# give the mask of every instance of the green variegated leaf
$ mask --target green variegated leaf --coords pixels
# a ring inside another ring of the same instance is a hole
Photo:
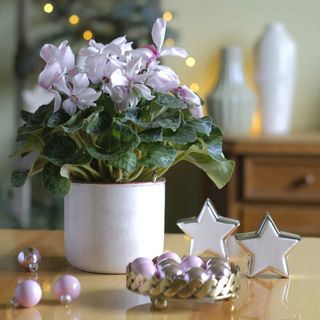
[[[191,163],[203,170],[208,176],[216,185],[219,189],[220,188],[224,187],[231,177],[234,169],[234,162],[223,158],[219,159],[213,159],[210,155],[202,153],[193,152],[188,155],[186,160]]]
[[[66,178],[61,176],[60,171],[60,166],[55,166],[54,164],[48,163],[44,168],[42,172],[42,177],[43,183],[45,187],[52,195],[60,197],[64,197],[69,192],[71,184],[70,180]]]
[[[152,101],[163,107],[174,109],[186,109],[187,107],[187,105],[182,101],[176,97],[170,94],[161,93],[157,93],[157,95],[155,99]]]
[[[48,119],[53,112],[53,105],[51,104],[43,106],[42,106],[37,109],[32,115],[33,116],[28,117],[28,121],[26,122],[26,126],[30,128],[30,127],[34,127],[38,126],[42,127],[46,127]]]
[[[26,136],[24,140],[20,141],[20,146],[19,144],[18,148],[12,156],[20,155],[23,156],[33,151],[42,151],[42,150],[44,143],[38,136],[31,134],[30,134]]]
[[[99,160],[103,160],[108,161],[116,158],[119,155],[116,153],[108,153],[102,148],[89,145],[86,148],[87,152],[89,153],[92,158]]]
[[[90,116],[86,121],[86,129],[85,129],[88,134],[98,134],[104,132],[109,128],[110,128],[112,121],[111,115],[105,112],[101,112],[99,113],[95,113]]]
[[[157,129],[153,129],[145,130],[139,133],[139,136],[142,142],[161,142],[163,139],[163,129],[161,128],[155,128]]]
[[[74,140],[68,136],[63,134],[54,134],[49,137],[45,142],[45,146],[41,154],[52,163],[58,166],[63,166],[61,165],[67,164],[80,165],[89,163],[91,159],[90,155],[88,154],[86,150],[79,148]]]
[[[189,120],[187,120],[187,124],[192,126],[195,131],[195,132],[207,135],[210,135],[211,129],[212,131],[213,122],[212,118],[207,116],[206,117],[200,118],[199,119],[193,118]]]
[[[132,173],[135,169],[136,171],[137,163],[137,158],[134,152],[130,152],[130,151],[110,161],[110,165],[114,166],[113,167],[121,169],[128,173]]]
[[[119,122],[113,122],[110,128],[105,132],[99,135],[96,142],[99,147],[103,149],[106,154],[111,153],[113,154],[117,152],[120,157],[120,155],[137,147],[140,142],[140,139],[137,133],[132,130],[130,126],[123,124]]]
[[[62,109],[61,109],[56,112],[52,113],[49,117],[47,122],[47,126],[51,128],[54,128],[65,123],[69,120],[70,120],[70,116]]]
[[[32,116],[34,114],[25,110],[21,110],[20,115],[21,118],[26,122],[30,121],[30,120]]]
[[[13,187],[19,187],[23,186],[26,181],[28,177],[29,170],[24,170],[26,171],[14,171],[11,176],[11,183]]]
[[[170,143],[183,145],[194,142],[197,138],[197,136],[192,126],[189,125],[185,125],[180,127],[174,132],[167,130],[167,131],[164,136],[164,141],[170,142]]]
[[[148,168],[158,168],[156,167],[164,168],[170,166],[175,159],[176,155],[176,150],[170,146],[166,146],[158,142],[152,143],[142,143],[139,147],[142,153],[141,159],[139,160],[139,164],[144,166]]]

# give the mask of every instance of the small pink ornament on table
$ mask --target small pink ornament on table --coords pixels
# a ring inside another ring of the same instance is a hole
[[[32,307],[38,304],[42,296],[42,290],[40,286],[37,281],[31,280],[24,280],[18,284],[16,288],[14,297],[10,301],[13,306],[16,307],[25,307],[27,308]]]
[[[81,290],[81,286],[79,280],[75,277],[71,275],[65,275],[58,279],[54,286],[54,292],[55,296],[59,299],[62,304],[70,304],[71,302],[79,297]]]
[[[41,256],[39,250],[35,248],[31,248],[27,247],[20,251],[17,258],[19,263],[23,268],[32,272],[34,272],[38,271],[40,260],[41,262]]]

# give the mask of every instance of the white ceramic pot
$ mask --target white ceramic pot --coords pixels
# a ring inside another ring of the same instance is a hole
[[[65,200],[64,235],[66,260],[74,267],[85,271],[101,273],[126,273],[126,264],[140,256],[152,258],[162,253],[164,241],[165,193],[165,179],[157,182],[118,184],[91,184],[73,183],[70,191]]]
[[[262,129],[265,134],[285,134],[290,131],[293,102],[294,87],[296,70],[296,47],[295,43],[285,28],[283,24],[279,23],[272,23],[266,27],[256,46],[256,74],[260,95],[262,107]]]

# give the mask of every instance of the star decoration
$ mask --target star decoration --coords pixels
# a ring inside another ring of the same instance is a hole
[[[237,241],[245,250],[249,254],[248,277],[253,277],[268,271],[279,275],[282,277],[289,277],[289,273],[286,259],[287,255],[292,248],[297,245],[302,238],[298,235],[285,232],[280,232],[268,212],[266,213],[257,231],[240,234],[236,234],[235,237]]]
[[[239,222],[240,221],[224,217],[218,215],[211,201],[207,199],[198,217],[187,218],[177,221],[178,227],[191,238],[190,255],[197,255],[205,252],[209,252],[219,256],[226,257],[227,259],[226,241],[227,237],[239,226]]]

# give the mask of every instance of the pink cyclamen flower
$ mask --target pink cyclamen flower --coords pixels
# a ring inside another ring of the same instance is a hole
[[[128,64],[124,70],[117,69],[113,72],[111,76],[112,90],[111,96],[114,101],[118,106],[118,111],[124,111],[131,107],[133,107],[137,105],[141,97],[145,98],[147,100],[151,100],[155,97],[151,93],[151,89],[144,84],[146,76],[146,73],[141,73],[142,65],[142,58],[133,58]]]
[[[187,86],[183,85],[183,86],[177,88],[173,90],[173,93],[180,99],[186,103],[189,109],[193,115],[194,117],[199,118],[203,116],[202,112],[201,101],[198,95],[197,95],[190,89]]]
[[[61,104],[61,97],[58,91],[53,88],[58,85],[57,84],[62,81],[65,74],[69,71],[72,73],[72,71],[75,67],[75,57],[67,41],[64,41],[57,47],[51,44],[46,44],[42,47],[40,51],[40,55],[46,63],[44,70],[40,73],[38,81],[39,85],[53,95],[54,99],[54,110],[56,111],[60,108]]]
[[[54,61],[58,62],[62,70],[66,69],[68,71],[75,67],[75,56],[70,47],[67,40],[65,40],[57,47],[51,44],[46,44],[41,48],[40,53],[41,58],[47,63]]]
[[[93,88],[89,88],[89,81],[85,73],[80,73],[71,78],[71,83],[66,84],[65,79],[58,84],[58,89],[68,95],[69,98],[63,101],[62,106],[65,111],[70,115],[73,115],[78,109],[83,110],[91,106],[96,106],[95,102],[100,96],[102,92],[96,92]]]
[[[166,66],[162,65],[158,65],[154,67],[149,66],[149,67],[147,71],[148,75],[147,79],[146,84],[155,90],[164,93],[169,92],[173,90],[179,86],[180,82],[179,78],[174,71],[170,68]]]
[[[43,71],[39,74],[39,78],[38,81],[39,85],[45,89],[51,89],[54,84],[66,73],[66,69],[62,69],[60,64],[59,62],[55,60],[50,60],[46,65]]]
[[[135,55],[146,55],[150,59],[157,59],[161,57],[168,56],[176,56],[185,58],[189,55],[183,48],[175,47],[162,48],[165,36],[166,29],[167,23],[163,18],[158,18],[154,24],[152,30],[152,39],[155,45],[148,45],[143,48],[135,49]]]

